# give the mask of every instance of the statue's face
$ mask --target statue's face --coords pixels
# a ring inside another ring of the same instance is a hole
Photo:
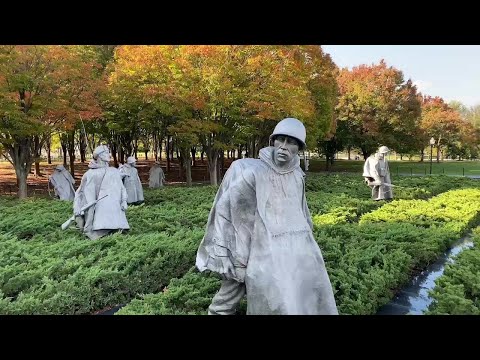
[[[379,153],[378,156],[379,159],[382,160],[384,159],[385,155],[385,153]]]
[[[100,159],[105,162],[109,162],[111,160],[111,156],[109,152],[110,151],[105,151],[101,153],[100,152],[99,157]]]
[[[282,166],[290,162],[294,157],[294,156],[298,154],[299,149],[299,145],[296,139],[292,137],[284,135],[276,135],[273,146],[275,147],[274,152],[274,161],[278,166]]]

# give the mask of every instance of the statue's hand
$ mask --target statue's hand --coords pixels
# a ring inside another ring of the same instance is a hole
[[[221,274],[225,279],[230,280],[237,277],[236,276],[235,268],[232,262],[228,256],[224,256],[226,257],[220,257],[222,264],[222,270]]]
[[[124,200],[121,204],[121,210],[124,211],[128,208],[127,202],[125,201]]]

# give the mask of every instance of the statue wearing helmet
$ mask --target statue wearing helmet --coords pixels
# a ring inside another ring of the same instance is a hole
[[[129,230],[129,225],[125,213],[127,206],[127,194],[118,169],[109,166],[109,162],[111,157],[108,147],[101,145],[96,148],[93,153],[94,158],[88,165],[89,169],[83,176],[80,185],[75,194],[74,204],[74,213],[77,226],[82,230],[85,235],[94,240],[113,232]],[[83,211],[86,205],[95,203],[96,204]]]
[[[127,163],[123,164],[119,169],[125,187],[127,192],[127,203],[130,205],[141,205],[144,201],[143,188],[136,167],[136,160],[133,156],[127,157]]]
[[[247,314],[338,314],[331,284],[320,249],[313,236],[311,219],[305,196],[304,173],[300,167],[299,149],[305,147],[306,129],[298,119],[288,118],[279,122],[270,137],[270,146],[260,150],[260,159],[245,158],[234,161],[226,173],[214,201],[206,228],[206,232],[197,252],[196,265],[200,271],[209,270],[220,274],[223,279],[220,290],[214,297],[208,310],[208,314],[234,314],[240,301],[246,293],[247,299]]]
[[[161,163],[157,161],[156,160],[154,164],[151,168],[149,172],[149,188],[155,188],[164,187],[165,175],[160,164]]]
[[[286,118],[279,122],[276,126],[273,132],[270,137],[270,145],[273,146],[273,139],[281,135],[289,136],[297,140],[299,146],[299,150],[303,150],[306,146],[305,142],[306,138],[306,131],[305,127],[302,122],[297,119],[293,118]]]
[[[365,162],[364,167],[363,176],[367,185],[372,189],[372,199],[376,201],[381,200],[388,200],[393,198],[393,193],[388,162],[385,156],[390,150],[385,146],[381,146],[375,154],[370,156]]]
[[[61,200],[65,200],[70,201],[74,200],[75,194],[74,183],[75,185],[75,180],[67,169],[62,165],[58,165],[52,174],[49,178],[49,182],[54,186],[54,191],[56,196]]]

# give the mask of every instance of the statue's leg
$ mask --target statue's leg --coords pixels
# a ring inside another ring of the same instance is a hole
[[[85,235],[91,240],[95,240],[110,234],[111,233],[117,231],[115,230],[106,229],[102,229],[100,230],[93,230],[85,231]]]
[[[85,220],[83,216],[75,216],[75,218],[76,226],[82,231],[83,231],[85,223]]]
[[[379,188],[378,193],[378,199],[380,200],[384,200],[385,198],[385,186],[383,185],[381,185],[377,188]]]
[[[246,291],[244,283],[241,283],[234,280],[223,280],[220,289],[214,297],[211,304],[208,309],[208,315],[234,315],[237,308]]]

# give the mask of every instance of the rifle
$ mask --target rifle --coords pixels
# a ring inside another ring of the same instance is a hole
[[[109,195],[107,194],[102,197],[83,206],[80,211],[80,215],[83,215],[86,210],[93,206],[99,201]],[[74,215],[61,225],[62,230],[66,230],[71,224],[75,219],[76,215],[74,213]]]
[[[398,187],[398,186],[391,184],[387,183],[383,183],[376,181],[374,181],[370,182],[370,180],[367,184],[367,185],[372,186],[378,186],[382,185],[388,187]]]
[[[88,140],[87,134],[85,128],[83,121],[83,120],[80,114],[79,113],[79,118],[80,118],[83,129],[84,134],[86,143],[88,145],[89,149],[93,156],[93,149],[89,141]]]

